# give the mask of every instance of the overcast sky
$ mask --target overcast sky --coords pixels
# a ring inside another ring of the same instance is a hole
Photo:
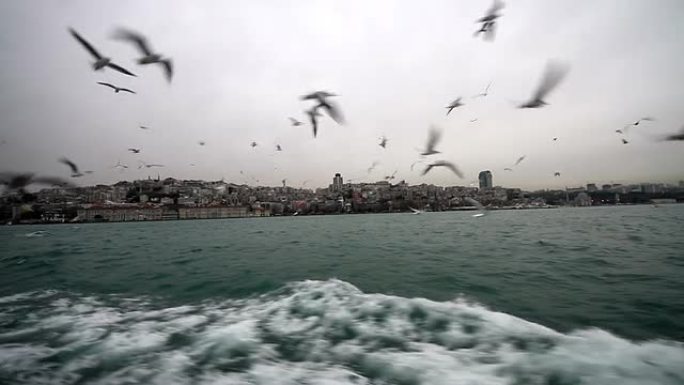
[[[95,174],[76,180],[81,186],[154,176],[205,179],[278,185],[284,177],[291,186],[328,186],[335,172],[355,181],[377,181],[397,170],[397,178],[413,184],[470,185],[481,170],[492,169],[495,185],[529,188],[576,186],[587,183],[676,182],[684,179],[684,143],[656,140],[684,125],[684,0],[508,0],[493,43],[474,38],[475,22],[491,5],[491,1],[457,0],[403,1],[390,0],[96,1],[43,1],[3,0],[0,4],[0,142],[0,171],[69,176],[67,168],[56,161],[63,155]],[[327,117],[321,118],[318,137],[313,139],[310,126],[291,127],[288,116],[306,121],[303,111],[312,104],[300,101],[298,96],[316,90],[333,91],[348,123],[341,127]],[[110,38],[119,25],[146,34],[155,50],[172,57],[176,75],[168,85],[159,66],[137,66],[137,51],[128,44]],[[513,106],[529,98],[538,83],[548,59],[568,63],[571,72],[547,100],[551,105],[540,109],[518,109]],[[421,178],[420,167],[410,170],[432,124],[445,130],[435,158],[456,162],[466,175],[464,180],[441,168]],[[135,79],[110,70],[92,71],[90,55],[66,32],[72,26],[104,54],[139,75]],[[624,146],[615,130],[643,116],[654,116],[657,121],[631,128]],[[97,83],[105,81],[134,89],[139,94],[117,94]],[[460,95],[466,104],[445,117],[446,105]],[[139,160],[166,165],[161,169],[137,169]],[[472,99],[491,81],[490,96]],[[511,172],[502,171],[525,154],[525,160]],[[119,160],[130,167],[123,174],[112,168]],[[387,150],[378,145],[381,135],[388,136]],[[137,156],[126,151],[128,147],[143,148]],[[375,161],[381,162],[370,175],[365,171]]]

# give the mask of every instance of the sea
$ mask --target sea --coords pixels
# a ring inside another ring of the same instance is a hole
[[[7,226],[0,228],[0,384],[395,384],[404,385],[437,384],[565,385],[574,384],[684,384],[684,204],[494,211],[478,218],[467,212],[279,217],[157,222]]]

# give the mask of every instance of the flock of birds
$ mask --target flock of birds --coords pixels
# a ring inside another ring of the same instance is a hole
[[[311,127],[314,139],[318,134],[320,120],[327,116],[340,125],[345,125],[345,120],[340,108],[333,99],[337,94],[326,91],[315,91],[300,97],[300,101],[314,103],[304,112]],[[136,60],[139,65],[156,64],[161,68],[168,82],[172,82],[173,74],[172,60],[153,50],[146,37],[136,32],[126,29],[120,28],[112,35],[114,39],[130,44],[141,54]],[[559,63],[550,61],[547,65],[538,85],[528,100],[518,105],[518,108],[541,108],[547,105],[546,98],[558,86],[568,73],[569,67]],[[70,181],[55,177],[43,177],[28,173],[0,173],[0,185],[5,185],[7,191],[23,193],[28,185],[35,184],[65,186],[74,186]],[[68,28],[69,34],[93,57],[92,67],[95,72],[107,68],[128,76],[136,77],[134,73],[114,62],[111,58],[104,55],[74,29]],[[493,4],[477,22],[481,25],[474,33],[475,38],[482,35],[484,39],[490,41],[494,39],[505,3],[495,0]],[[434,126],[429,128],[427,141],[424,148],[419,152],[420,158],[410,165],[411,171],[416,164],[423,163],[426,158],[441,154],[437,149],[443,132]],[[441,158],[425,165],[421,175],[425,175],[435,168],[441,167],[449,170],[460,178],[464,178],[463,172],[452,162]],[[622,144],[629,144],[626,136],[630,128],[656,119],[650,117],[643,117],[614,131],[621,135]],[[73,179],[93,172],[89,170],[83,171],[72,161],[66,158],[62,158],[58,161],[68,167]],[[125,93],[136,94],[134,90],[106,82],[96,82],[102,86],[111,89],[116,93]],[[465,105],[463,97],[458,97],[446,106],[447,116],[454,110]],[[679,132],[664,136],[663,141],[684,141],[684,127]],[[146,163],[140,160],[138,168],[165,167],[161,164]],[[481,93],[472,98],[488,97],[492,83],[490,82]],[[526,156],[520,156],[511,167],[507,167],[503,170],[510,172],[524,160]],[[379,139],[379,146],[386,150],[389,140],[384,134]],[[293,117],[288,117],[292,126],[297,127],[307,124]],[[119,161],[112,167],[121,171],[130,168]],[[378,166],[379,162],[375,161],[367,170],[369,174]],[[132,147],[127,150],[133,154],[139,154],[141,149]],[[390,175],[385,176],[385,180],[394,180],[397,170]],[[279,143],[274,147],[277,152],[284,151]],[[139,125],[140,130],[150,130],[147,126]],[[206,141],[199,141],[197,145],[206,146]],[[250,145],[254,149],[258,143],[253,141]],[[478,202],[471,202],[474,206],[481,207]],[[559,177],[561,172],[555,171],[554,176]],[[478,119],[470,119],[471,124]],[[559,137],[554,137],[552,141],[557,141]]]

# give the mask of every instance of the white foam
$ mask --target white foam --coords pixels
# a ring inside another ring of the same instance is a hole
[[[346,282],[330,280],[293,283],[285,289],[257,298],[158,309],[143,299],[74,297],[65,295],[20,321],[16,329],[0,335],[0,378],[13,379],[17,382],[66,384],[80,380],[88,383],[211,384],[462,384],[562,383],[595,384],[684,384],[684,344],[671,341],[632,342],[598,329],[582,330],[564,334],[525,320],[464,301],[438,302],[377,294],[365,294]],[[16,303],[30,301],[35,293],[1,298],[3,316],[10,317]],[[51,358],[56,354],[62,355],[57,368]],[[90,378],[80,378],[89,371],[97,374]],[[1,338],[11,339],[12,343],[3,344]]]

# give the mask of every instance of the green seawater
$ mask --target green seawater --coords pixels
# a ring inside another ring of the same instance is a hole
[[[216,220],[2,227],[0,240],[0,383],[365,383],[369,384],[502,383],[576,384],[585,383],[684,383],[684,286],[684,205],[497,211],[476,219],[470,212],[282,217]]]

